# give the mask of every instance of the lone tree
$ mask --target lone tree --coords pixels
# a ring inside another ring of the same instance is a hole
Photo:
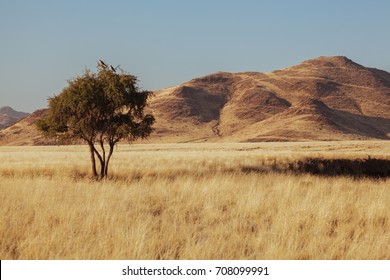
[[[154,117],[150,114],[144,114],[144,110],[151,92],[142,90],[137,86],[138,78],[123,71],[118,75],[118,68],[109,67],[101,61],[98,65],[98,72],[94,73],[89,70],[85,70],[84,74],[68,81],[68,85],[60,94],[48,99],[48,113],[46,117],[38,121],[37,125],[39,130],[50,136],[55,136],[61,139],[80,139],[88,143],[92,167],[92,173],[95,178],[105,178],[108,173],[108,166],[116,144],[123,139],[130,141],[140,138],[147,138],[153,130]],[[97,171],[96,157],[100,163],[100,175]]]

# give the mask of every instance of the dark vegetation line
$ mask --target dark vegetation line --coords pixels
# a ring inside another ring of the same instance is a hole
[[[390,178],[390,160],[369,158],[365,159],[330,159],[308,158],[303,160],[300,160],[294,163],[290,163],[284,166],[276,164],[269,166],[252,167],[248,166],[242,167],[241,171],[245,173],[250,173],[254,172],[259,173],[263,173],[271,171],[276,172],[289,172],[297,175],[305,173],[315,175],[332,177],[339,176],[347,176],[357,178],[369,177],[370,178]]]
[[[215,174],[222,173],[227,175],[243,173],[248,174],[255,173],[259,174],[276,173],[297,175],[308,174],[325,177],[351,177],[355,179],[367,178],[376,179],[383,179],[390,178],[390,160],[370,158],[362,159],[339,159],[308,158],[288,163],[279,163],[275,161],[271,164],[265,164],[241,166],[228,168],[219,167],[198,171],[182,169],[158,172],[151,170],[147,172],[141,171],[135,171],[127,175],[112,174],[106,178],[111,181],[120,181],[130,183],[139,181],[145,178],[148,178],[153,180],[166,179],[174,181],[181,177],[194,176],[198,178],[212,178]],[[25,177],[34,178],[38,177],[55,178],[57,174],[54,170],[47,169],[28,171],[0,170],[0,176],[5,178],[14,177]],[[86,172],[74,170],[68,174],[70,180],[77,181],[94,179]]]

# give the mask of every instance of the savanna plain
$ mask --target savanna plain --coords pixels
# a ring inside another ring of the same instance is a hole
[[[306,157],[355,159],[371,157],[385,159],[390,159],[390,143],[385,141],[348,142],[247,143],[119,144],[115,151],[109,168],[109,178],[99,181],[91,180],[88,150],[86,146],[14,147],[0,147],[0,259],[390,259],[390,179],[343,176],[319,176],[308,173],[289,172],[287,166]]]

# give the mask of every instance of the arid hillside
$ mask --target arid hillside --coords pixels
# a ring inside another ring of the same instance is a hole
[[[10,107],[9,106],[5,106],[0,108],[0,129],[7,127],[15,123],[19,120],[29,115],[28,113],[20,112],[16,111]]]
[[[156,142],[243,141],[293,141],[390,139],[390,73],[377,69],[364,67],[343,56],[319,57],[288,68],[267,73],[252,72],[234,73],[221,72],[194,79],[178,86],[156,91],[150,102],[150,109],[156,117],[155,131],[149,141]],[[0,144],[38,144],[47,141],[36,134],[30,124],[37,118],[33,116],[16,125],[17,129],[13,127],[0,131]],[[19,131],[16,138],[9,134],[15,134],[15,130]],[[29,124],[29,130],[24,130],[25,124]]]
[[[218,73],[195,79],[181,85],[156,92],[151,104],[152,109],[157,117],[156,136],[162,139],[193,140],[201,140],[268,141],[330,140],[365,139],[388,139],[390,135],[390,73],[375,69],[364,67],[344,57],[320,57],[289,68],[268,73],[247,72],[243,73]]]
[[[36,125],[37,120],[45,115],[47,109],[41,109],[36,111],[28,116],[22,119],[13,125],[4,129],[0,130],[0,145],[50,145],[55,144],[55,140],[46,138],[37,130]]]

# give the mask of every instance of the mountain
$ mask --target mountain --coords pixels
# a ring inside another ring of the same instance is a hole
[[[265,73],[255,72],[232,73],[220,72],[191,80],[180,85],[157,91],[151,99],[149,109],[156,117],[155,131],[149,141],[156,142],[217,141],[294,141],[331,140],[390,139],[390,73],[378,69],[364,67],[343,56],[319,57],[285,69]],[[4,129],[0,134],[3,139],[8,132]],[[19,137],[24,138],[22,130]],[[0,144],[5,142],[0,139]]]
[[[364,67],[343,56],[319,57],[288,68],[267,73],[250,72],[238,73],[228,73],[222,72],[195,79],[178,86],[156,92],[151,104],[152,109],[156,117],[156,136],[163,141],[201,141],[208,140],[239,141],[293,141],[326,140],[379,139],[390,139],[390,73],[377,69]]]
[[[0,131],[0,145],[52,145],[56,142],[52,139],[48,139],[41,134],[36,128],[36,121],[46,115],[47,109],[41,109],[36,111],[12,125]]]
[[[15,123],[19,120],[29,115],[28,113],[20,112],[16,111],[10,107],[6,106],[0,108],[0,129],[2,129],[11,125]]]

